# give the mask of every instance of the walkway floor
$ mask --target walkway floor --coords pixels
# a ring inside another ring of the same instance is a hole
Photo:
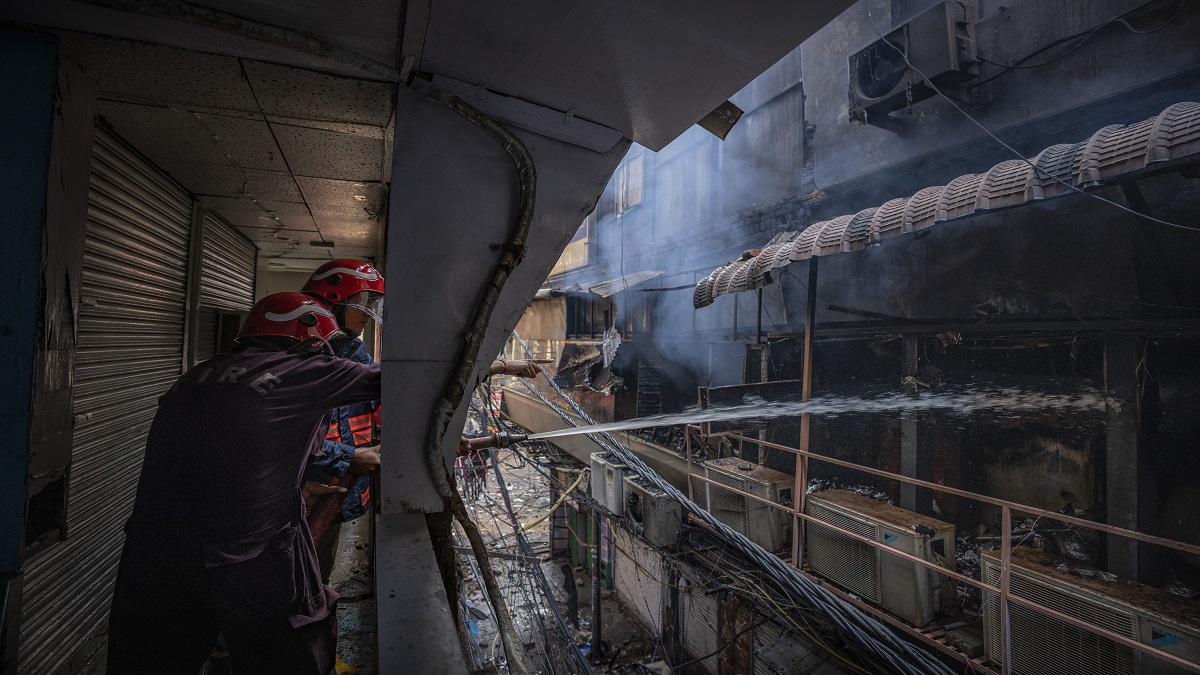
[[[374,675],[376,623],[373,577],[369,564],[368,538],[369,528],[368,517],[365,516],[342,526],[340,547],[330,582],[342,597],[338,605],[338,658],[356,668],[357,675]]]

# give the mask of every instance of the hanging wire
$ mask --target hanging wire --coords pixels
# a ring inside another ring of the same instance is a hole
[[[907,675],[952,675],[952,671],[935,656],[903,640],[889,629],[850,603],[817,584],[740,533],[734,530],[697,505],[653,470],[609,433],[601,432],[595,442],[608,448],[641,476],[682,505],[690,513],[703,522],[729,545],[757,564],[759,569],[790,595],[802,599],[834,626],[846,641],[864,652],[872,661],[889,666],[893,671]],[[539,368],[548,383],[579,417],[589,424],[595,424],[594,420],[553,381],[544,369]],[[516,332],[512,334],[528,355],[533,353]],[[557,408],[537,391],[536,396],[552,408]],[[560,411],[562,418],[574,426],[578,423]]]
[[[904,60],[908,67],[925,79],[925,84],[946,101],[969,121],[1000,145],[1009,151],[1019,160],[1030,166],[1035,173],[1052,180],[1077,193],[1107,204],[1142,219],[1170,227],[1194,233],[1200,233],[1200,228],[1193,227],[1164,220],[1145,214],[1117,202],[1080,188],[1040,168],[1010,145],[1001,139],[964,109],[953,99],[941,91],[925,73],[912,64],[906,51],[886,40],[878,27],[870,10],[870,3],[866,3],[867,14],[873,29],[883,43],[898,53]]]

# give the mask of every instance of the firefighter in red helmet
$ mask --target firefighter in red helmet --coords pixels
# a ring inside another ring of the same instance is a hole
[[[333,312],[306,295],[282,292],[262,299],[250,312],[233,351],[190,368],[161,398],[150,432],[133,512],[129,520],[109,620],[108,673],[197,673],[223,633],[235,672],[326,675],[333,672],[336,638],[335,593],[321,581],[299,489],[307,458],[319,450],[329,406],[351,405],[380,398],[380,369],[330,355],[329,346],[341,333]]]
[[[328,485],[335,482],[347,491],[315,497],[322,502],[341,502],[332,519],[313,518],[310,522],[315,536],[322,577],[326,582],[330,578],[338,547],[341,523],[352,521],[365,513],[369,502],[369,475],[380,467],[379,447],[372,434],[379,412],[379,401],[369,401],[341,407],[331,411],[330,420],[321,455],[310,460],[304,476],[311,485]],[[336,317],[343,334],[330,341],[335,355],[369,365],[374,361],[359,337],[371,319],[382,324],[384,291],[384,278],[370,263],[354,259],[336,259],[322,265],[313,273],[300,292],[320,300]],[[537,362],[521,360],[501,361],[492,363],[488,375],[510,375],[532,378],[538,374]],[[313,510],[314,515],[328,510],[329,504],[320,502]]]
[[[336,483],[345,488],[344,492],[318,496],[314,514],[334,510],[331,518],[309,520],[313,528],[322,579],[328,582],[336,556],[341,524],[358,518],[366,511],[370,496],[368,475],[380,467],[379,448],[373,436],[374,422],[378,418],[379,400],[370,400],[332,409],[321,453],[311,458],[305,472],[305,479],[311,484],[326,485]],[[324,264],[313,272],[301,291],[324,304],[336,318],[342,333],[330,342],[335,356],[370,365],[374,361],[359,337],[371,320],[381,321],[383,312],[384,278],[375,268],[366,262],[350,259],[337,259]]]

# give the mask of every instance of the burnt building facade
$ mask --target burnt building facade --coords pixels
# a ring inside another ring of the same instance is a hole
[[[810,462],[808,489],[855,485],[917,513],[952,523],[959,535],[989,541],[1001,521],[1001,506],[932,488],[933,484],[1198,546],[1200,539],[1188,516],[1200,505],[1195,446],[1200,418],[1200,282],[1189,267],[1200,243],[1200,13],[1187,2],[1036,2],[861,0],[732,98],[746,113],[723,142],[695,128],[657,153],[633,147],[579,234],[578,256],[552,275],[518,329],[552,355],[592,348],[591,378],[560,378],[604,419],[624,419],[743,399],[747,395],[798,399],[806,379],[816,397],[947,396],[986,390],[1011,399],[974,412],[854,413],[813,417],[805,432],[797,418],[741,427],[743,435],[833,458],[843,464]],[[1111,534],[1052,527],[1032,515],[1029,541],[1050,556],[1187,595],[1200,585],[1200,556]],[[794,476],[796,456],[769,446],[710,439],[707,449]],[[682,451],[685,432],[678,428],[631,431],[647,443]],[[1028,409],[1028,399],[1096,397],[1091,407]],[[923,487],[850,468],[849,463],[924,481]]]

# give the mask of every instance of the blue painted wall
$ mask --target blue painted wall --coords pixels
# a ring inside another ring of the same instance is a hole
[[[3,238],[5,259],[0,266],[0,284],[4,301],[0,303],[0,408],[0,500],[0,578],[21,567],[22,535],[29,449],[33,359],[36,337],[36,320],[40,289],[46,185],[56,91],[57,65],[57,40],[52,36],[0,28],[0,101],[4,101],[0,127],[0,234]]]

